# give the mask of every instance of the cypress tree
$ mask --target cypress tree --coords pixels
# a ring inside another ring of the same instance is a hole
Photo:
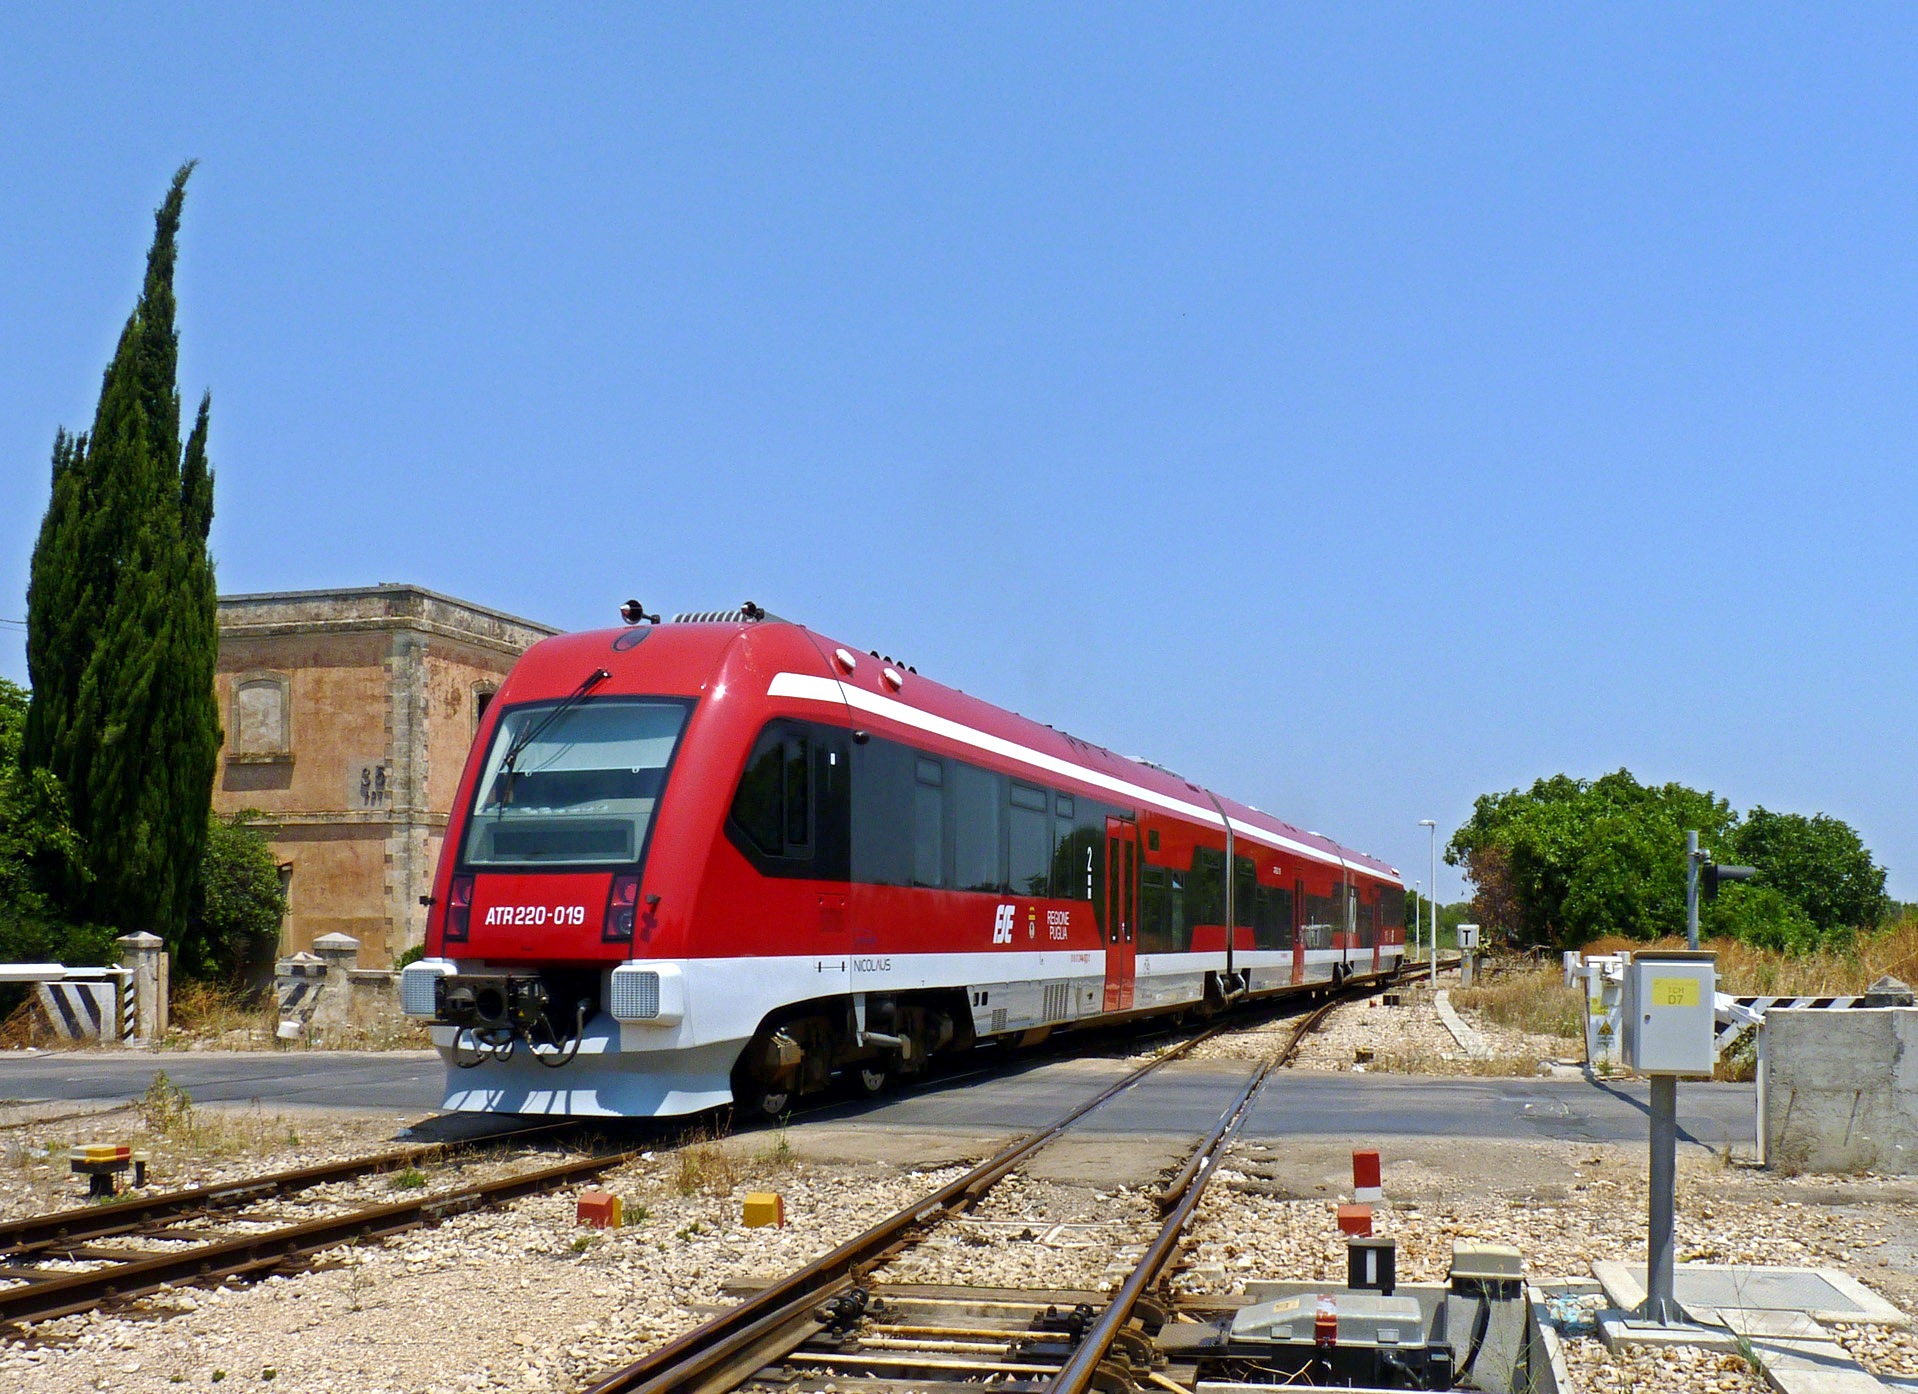
[[[205,453],[210,402],[204,398],[182,459],[173,276],[188,164],[179,170],[157,215],[144,286],[104,378],[92,431],[85,438],[56,437],[52,498],[35,553],[28,603],[29,669],[35,694],[22,756],[29,765],[51,769],[66,790],[75,828],[86,842],[88,878],[67,888],[69,908],[128,930],[152,930],[178,949],[204,846],[220,732],[213,688],[217,642],[215,587],[205,541],[212,514],[212,476]]]

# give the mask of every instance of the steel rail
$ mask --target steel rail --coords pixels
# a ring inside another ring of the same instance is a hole
[[[1172,1258],[1221,1156],[1244,1125],[1265,1085],[1293,1057],[1304,1038],[1342,999],[1334,995],[1306,1017],[1281,1051],[1259,1068],[1229,1112],[1180,1174],[1184,1183],[1166,1220],[1134,1270],[1046,1388],[1046,1394],[1083,1394],[1094,1385],[1100,1365],[1123,1330],[1142,1296]]]
[[[551,1123],[458,1141],[415,1144],[371,1155],[146,1196],[131,1196],[111,1204],[96,1204],[0,1222],[0,1262],[15,1261],[29,1253],[68,1244],[139,1231],[164,1218],[252,1204],[271,1197],[408,1166],[445,1153],[496,1142],[542,1136],[565,1129],[571,1123]]]
[[[1180,1171],[1152,1198],[1162,1211],[1168,1211],[1180,1201],[1201,1171],[1209,1165],[1222,1133],[1236,1118],[1241,1095],[1224,1113],[1191,1154]],[[1283,1068],[1294,1058],[1305,1037],[1319,1026],[1330,1012],[1348,996],[1357,995],[1357,988],[1333,995],[1297,1022],[1287,1040],[1270,1065],[1255,1072],[1245,1088],[1248,1092],[1260,1084],[1267,1069]]]
[[[1120,1335],[1146,1289],[1158,1276],[1173,1255],[1215,1169],[1209,1165],[1199,1168],[1136,1267],[1047,1386],[1045,1394],[1083,1394],[1093,1386],[1102,1361]],[[1262,1065],[1238,1097],[1224,1124],[1214,1132],[1208,1159],[1216,1162],[1242,1127],[1263,1088],[1277,1070],[1276,1057]]]
[[[104,1269],[34,1279],[0,1291],[0,1325],[43,1320],[91,1309],[104,1302],[124,1300],[179,1283],[196,1284],[264,1271],[331,1247],[385,1237],[482,1207],[548,1190],[630,1161],[641,1154],[636,1150],[578,1159],[450,1191],[378,1205],[260,1233],[183,1248],[179,1253],[150,1256]]]
[[[1136,1069],[1038,1131],[1012,1143],[979,1166],[949,1182],[809,1264],[590,1386],[586,1394],[684,1394],[706,1387],[716,1374],[737,1365],[754,1347],[778,1339],[782,1330],[804,1318],[823,1301],[851,1286],[856,1272],[878,1261],[924,1222],[968,1209],[996,1183],[1082,1117],[1227,1027],[1222,1024],[1190,1038]]]

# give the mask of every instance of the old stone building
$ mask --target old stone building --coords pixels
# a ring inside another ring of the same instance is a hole
[[[290,902],[281,942],[282,953],[307,949],[316,938],[338,930],[360,939],[362,966],[384,965],[424,938],[425,911],[418,902],[429,891],[456,788],[480,713],[520,653],[554,629],[413,586],[384,584],[378,587],[228,596],[219,601],[220,646],[217,684],[225,737],[213,803],[220,815],[251,811],[274,845]]]

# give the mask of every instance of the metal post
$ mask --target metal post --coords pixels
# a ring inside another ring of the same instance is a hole
[[[1765,1020],[1761,1018],[1756,1029],[1755,1138],[1755,1160],[1760,1167],[1768,1166],[1768,1071],[1767,1032]]]
[[[1427,827],[1431,835],[1431,879],[1426,896],[1426,905],[1430,907],[1429,962],[1429,981],[1436,986],[1437,935],[1436,854],[1436,821],[1432,819],[1420,819],[1418,825]]]
[[[1668,1326],[1685,1320],[1674,1298],[1675,1160],[1677,1128],[1676,1107],[1676,1076],[1656,1073],[1650,1079],[1650,1198],[1646,1300],[1638,1315],[1647,1320]]]
[[[1414,937],[1411,959],[1416,962],[1419,952],[1419,946],[1422,932],[1423,916],[1423,905],[1424,897],[1420,888],[1422,884],[1415,880],[1415,889],[1414,894],[1419,903],[1419,907],[1415,909],[1413,929]]]
[[[1687,873],[1687,937],[1688,949],[1697,950],[1699,941],[1699,921],[1698,892],[1700,857],[1699,852],[1699,837],[1696,830],[1688,830],[1686,837]]]

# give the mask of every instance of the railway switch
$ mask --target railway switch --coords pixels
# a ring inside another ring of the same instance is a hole
[[[1203,1382],[1211,1380],[1258,1384],[1421,1389],[1450,1389],[1453,1385],[1453,1352],[1433,1326],[1433,1317],[1417,1297],[1348,1290],[1304,1291],[1247,1306],[1211,1324],[1170,1326],[1159,1337],[1160,1348],[1175,1359],[1197,1357]]]

